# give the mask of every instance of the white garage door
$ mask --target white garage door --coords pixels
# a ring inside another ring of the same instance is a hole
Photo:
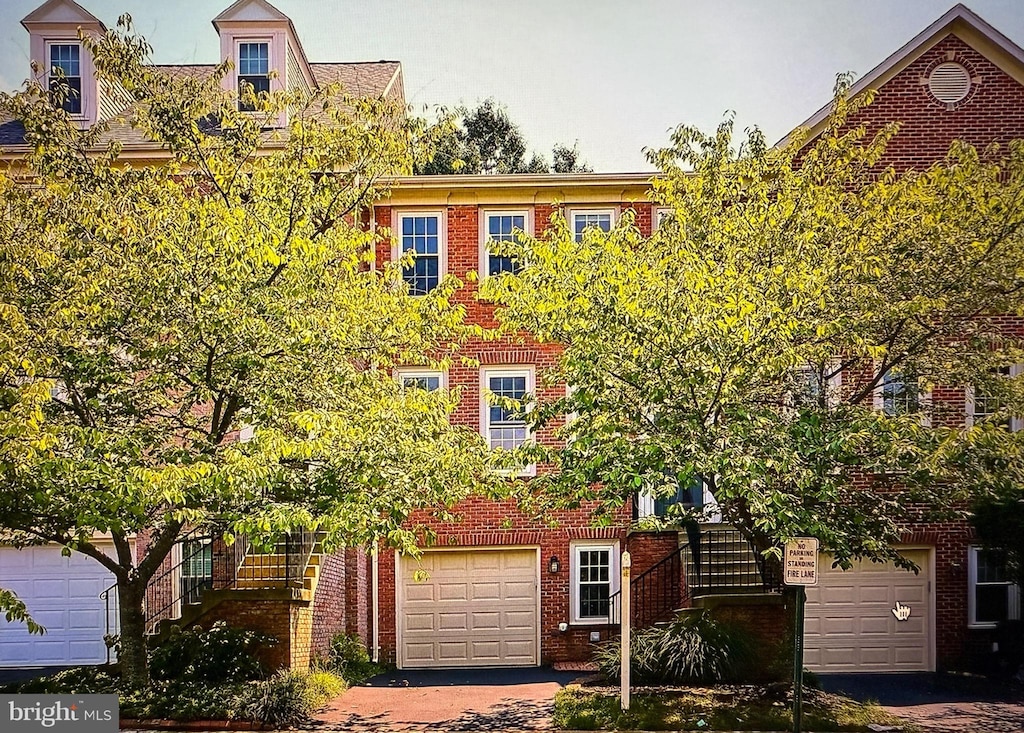
[[[405,668],[489,666],[534,666],[539,664],[539,638],[538,549],[533,549],[497,550],[426,551],[420,559],[400,558],[398,593],[398,628],[399,666]]]
[[[890,563],[882,564],[860,561],[847,571],[831,568],[832,558],[824,553],[819,557],[819,585],[808,588],[805,616],[805,666],[815,672],[868,672],[931,671],[933,667],[931,656],[931,621],[932,605],[929,550],[903,550],[903,554],[922,568],[918,574],[899,569]]]
[[[0,616],[0,667],[72,665],[103,663],[107,660],[107,649],[102,638],[107,629],[106,606],[99,594],[115,582],[113,576],[95,560],[79,553],[63,558],[59,547],[47,545],[19,550],[0,546],[0,586],[12,590],[25,602],[32,617],[47,629],[44,635],[30,635],[23,624],[9,623]],[[111,598],[111,629],[116,624],[115,601]]]

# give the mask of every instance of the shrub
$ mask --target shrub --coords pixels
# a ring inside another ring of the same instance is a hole
[[[708,615],[703,614],[682,616],[667,626],[640,630],[631,635],[631,680],[637,684],[692,684],[740,681],[752,667],[754,652],[752,641],[746,631],[738,627],[716,621]],[[620,644],[618,640],[600,645],[595,654],[595,659],[604,675],[618,680],[620,669]]]
[[[327,670],[338,673],[349,685],[357,684],[384,671],[382,666],[371,661],[366,647],[356,635],[337,634],[332,638],[327,659],[323,661],[323,665]]]
[[[197,682],[243,682],[265,678],[266,672],[254,653],[261,647],[276,643],[276,639],[258,632],[230,627],[223,622],[216,622],[208,630],[198,629],[181,630],[175,627],[165,642],[151,652],[150,662],[151,676],[156,680],[187,680]]]
[[[253,683],[248,688],[241,709],[243,717],[262,724],[274,727],[296,726],[307,721],[311,714],[344,689],[344,681],[330,672],[305,673],[282,670],[269,679]]]

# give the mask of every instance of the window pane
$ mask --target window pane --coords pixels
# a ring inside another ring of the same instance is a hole
[[[977,553],[977,581],[980,583],[997,583],[1008,582],[1008,578],[1006,572],[1006,564],[1005,555],[1001,552],[989,550],[979,550]]]
[[[978,585],[976,589],[975,620],[980,623],[991,622],[999,622],[1007,619],[1009,585]]]
[[[239,62],[238,69],[240,75],[269,75],[269,43],[239,43]]]
[[[403,377],[403,388],[413,388],[422,389],[426,391],[434,391],[440,388],[440,376],[422,375],[407,375]]]
[[[911,414],[919,410],[919,394],[916,378],[906,376],[898,372],[892,371],[883,377],[882,392],[882,407],[885,414],[894,416]]]

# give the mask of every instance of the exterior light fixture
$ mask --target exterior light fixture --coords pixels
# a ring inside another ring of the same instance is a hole
[[[548,569],[550,574],[557,574],[560,569],[560,562],[557,556],[552,556],[549,560]]]

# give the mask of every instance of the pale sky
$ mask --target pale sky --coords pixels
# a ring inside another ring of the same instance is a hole
[[[421,114],[424,106],[474,104],[491,96],[506,105],[532,148],[549,157],[552,143],[578,141],[584,159],[598,172],[650,171],[641,148],[665,145],[670,128],[685,122],[712,131],[727,110],[735,110],[738,129],[757,124],[773,143],[829,101],[836,73],[850,71],[863,75],[949,9],[953,0],[420,0],[270,0],[292,18],[310,62],[396,60],[403,64],[407,101]],[[218,39],[210,20],[233,0],[79,0],[80,4],[112,27],[120,13],[129,12],[154,49],[155,63],[213,63],[220,60]],[[28,34],[18,22],[43,0],[0,0],[0,89],[15,89],[29,73]],[[1019,45],[1024,45],[1024,0],[968,0],[965,4]]]

